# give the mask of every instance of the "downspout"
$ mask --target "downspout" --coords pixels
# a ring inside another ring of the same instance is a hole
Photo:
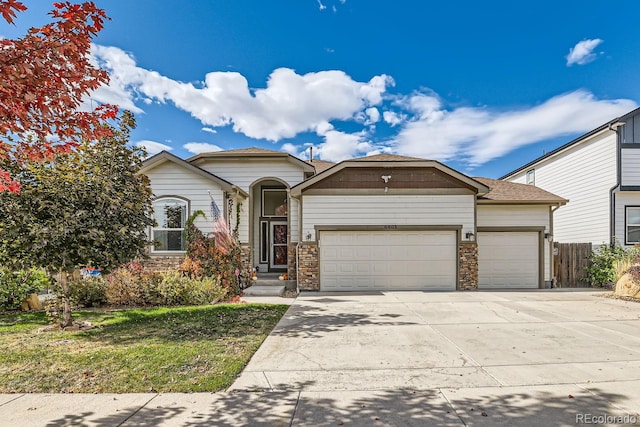
[[[609,124],[609,130],[615,132],[616,136],[616,183],[609,191],[610,215],[610,245],[613,246],[616,244],[615,237],[615,229],[616,225],[615,220],[615,215],[616,211],[615,206],[615,194],[616,190],[619,190],[621,183],[621,139],[619,133],[619,128],[624,125],[624,122],[620,122],[619,119],[616,119]]]
[[[296,245],[295,255],[296,257],[296,294],[300,294],[299,283],[299,251],[300,245],[302,242],[301,233],[302,235],[302,197],[296,197],[292,196],[289,188],[288,193],[290,198],[298,200],[298,242]]]

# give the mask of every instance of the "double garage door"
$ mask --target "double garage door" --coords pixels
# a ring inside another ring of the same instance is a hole
[[[433,231],[378,230],[374,231],[320,231],[320,273],[321,291],[408,290],[455,290],[457,277],[457,236],[455,231]],[[479,289],[490,289],[539,288],[539,233],[526,231],[510,232],[477,232]]]
[[[418,231],[380,230],[378,231],[320,231],[320,274],[321,290],[326,291],[408,290],[456,290],[457,252],[456,231]]]

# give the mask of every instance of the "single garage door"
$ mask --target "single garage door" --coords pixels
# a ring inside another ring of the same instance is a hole
[[[456,231],[383,231],[321,231],[319,244],[320,252],[320,288],[324,291],[408,290],[456,290]]]
[[[478,232],[479,289],[522,288],[539,288],[539,232]]]

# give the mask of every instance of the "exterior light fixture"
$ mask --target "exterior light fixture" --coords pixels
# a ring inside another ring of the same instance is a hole
[[[552,235],[550,232],[545,232],[544,234],[544,238],[548,240],[551,240],[553,236]]]
[[[474,233],[469,231],[469,232],[466,233],[465,236],[467,240],[473,240],[474,238]]]

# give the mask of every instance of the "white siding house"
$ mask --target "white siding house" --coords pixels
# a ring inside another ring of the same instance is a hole
[[[556,210],[553,217],[554,240],[561,243],[578,243],[587,242],[597,245],[613,242],[623,245],[632,245],[640,242],[640,227],[636,233],[633,228],[627,230],[625,224],[628,206],[640,205],[640,178],[640,134],[633,136],[634,122],[640,122],[640,110],[634,110],[626,115],[613,120],[543,156],[505,175],[500,179],[512,182],[532,184],[569,200],[568,204]],[[631,208],[630,215],[640,217],[640,209]],[[630,239],[629,232],[633,234]]]
[[[344,161],[334,166],[318,163],[323,167],[317,174],[314,166],[286,153],[252,148],[201,154],[185,161],[165,151],[145,161],[142,171],[150,178],[157,205],[157,220],[163,225],[150,230],[152,238],[161,244],[162,250],[150,252],[157,257],[184,253],[184,219],[198,209],[209,212],[212,201],[219,207],[229,224],[234,227],[239,214],[238,236],[245,262],[263,272],[286,272],[297,279],[299,289],[333,291],[390,290],[458,290],[482,288],[542,288],[551,276],[549,236],[552,231],[550,208],[564,204],[566,200],[532,186],[470,177],[435,161],[385,154]],[[200,220],[195,224],[206,233],[212,230],[212,222]]]

